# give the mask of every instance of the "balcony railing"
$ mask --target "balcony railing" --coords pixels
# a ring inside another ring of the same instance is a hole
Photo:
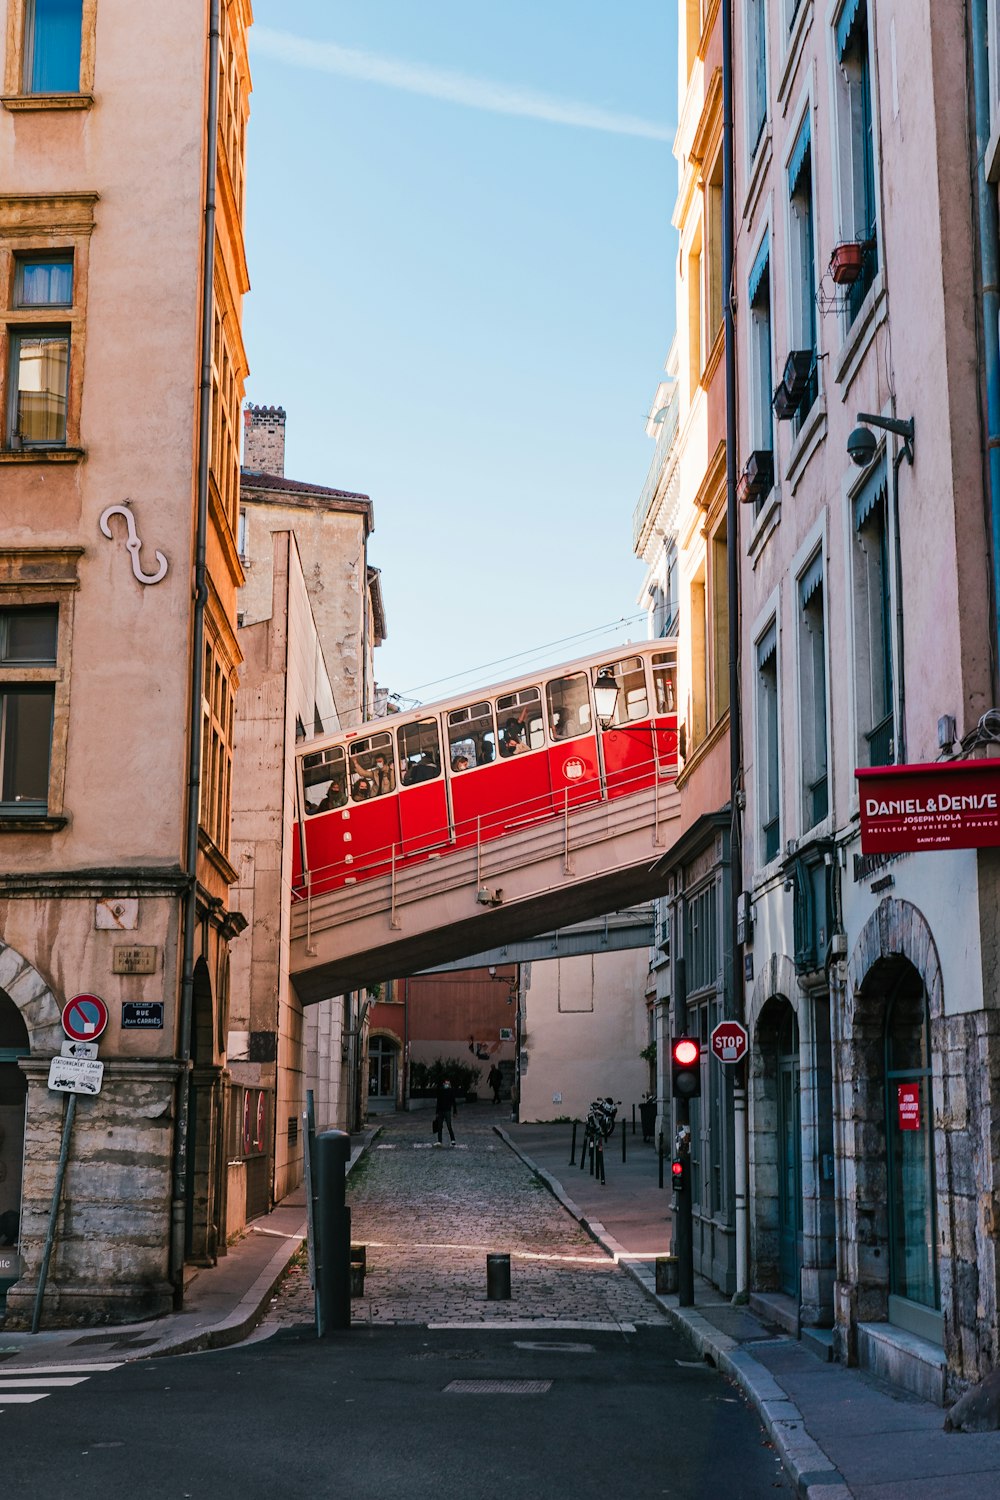
[[[895,758],[893,713],[891,713],[864,735],[868,746],[869,756],[868,764],[873,767],[889,765],[894,763]]]
[[[637,549],[649,512],[654,500],[659,482],[667,457],[676,437],[679,423],[679,401],[676,391],[671,397],[657,437],[656,447],[639,500],[633,512],[633,551]]]

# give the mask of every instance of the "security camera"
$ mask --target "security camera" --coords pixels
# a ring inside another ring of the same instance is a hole
[[[863,426],[858,426],[850,434],[847,444],[847,451],[853,462],[860,468],[865,468],[869,466],[875,457],[877,442],[875,435],[870,428]]]

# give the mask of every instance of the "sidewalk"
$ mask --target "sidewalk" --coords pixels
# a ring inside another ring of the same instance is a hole
[[[300,1186],[269,1214],[251,1223],[246,1233],[213,1267],[195,1272],[186,1287],[184,1311],[158,1319],[101,1330],[89,1329],[44,1330],[35,1335],[6,1329],[0,1318],[0,1363],[6,1375],[38,1369],[50,1371],[99,1362],[122,1362],[135,1358],[180,1354],[233,1344],[249,1336],[267,1310],[272,1292],[307,1236],[305,1190]],[[375,1128],[353,1136],[349,1172],[374,1138]]]
[[[626,1165],[621,1164],[620,1137],[607,1147],[605,1187],[578,1166],[569,1166],[571,1126],[509,1124],[498,1131],[568,1209],[650,1294],[703,1356],[740,1385],[756,1409],[800,1495],[816,1500],[1000,1500],[1000,1433],[968,1434],[943,1432],[944,1411],[861,1371],[823,1362],[798,1341],[723,1298],[711,1285],[696,1276],[694,1308],[679,1308],[677,1296],[656,1296],[654,1258],[665,1253],[669,1239],[670,1185],[659,1191],[656,1150],[628,1132]]]

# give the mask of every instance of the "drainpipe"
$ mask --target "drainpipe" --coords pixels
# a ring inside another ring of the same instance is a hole
[[[178,1081],[171,1210],[170,1278],[174,1286],[175,1307],[183,1305],[186,1203],[189,1166],[190,1108],[190,1067],[197,912],[197,869],[199,814],[201,782],[204,615],[207,598],[206,565],[211,409],[211,374],[218,120],[218,64],[220,44],[220,0],[210,0],[206,174],[205,189],[202,314],[194,596],[187,797],[186,866],[188,881],[183,917],[184,931],[179,1048],[180,1076]]]
[[[993,638],[991,651],[995,682],[1000,672],[1000,546],[1000,333],[1000,247],[998,243],[998,206],[996,185],[987,181],[985,160],[990,134],[990,100],[988,38],[988,0],[970,0],[969,9],[975,115],[975,163],[979,242],[982,283],[982,312],[984,335],[984,360],[986,383],[986,437],[992,545]]]
[[[899,445],[892,464],[892,492],[896,609],[898,653],[898,660],[896,676],[899,711],[899,728],[896,759],[897,764],[907,764],[904,631],[902,583],[902,552],[900,528],[899,493],[899,470],[904,457],[912,463],[912,448],[906,443]]]
[[[733,276],[734,256],[733,40],[731,0],[723,0],[721,11],[723,90],[723,167],[722,282],[724,290],[728,597],[730,797],[731,817],[730,848],[731,1016],[742,1020],[745,1008],[742,956],[736,941],[739,904],[743,886],[741,813],[743,807],[740,678],[740,548],[737,482],[736,361]],[[748,1170],[745,1059],[734,1078],[734,1226],[736,1241],[736,1298],[744,1298],[748,1287]]]
[[[362,664],[361,722],[366,723],[369,717],[368,647],[369,633],[369,595],[367,575],[368,571],[368,533],[366,520],[364,530],[362,558],[361,600],[362,610]]]

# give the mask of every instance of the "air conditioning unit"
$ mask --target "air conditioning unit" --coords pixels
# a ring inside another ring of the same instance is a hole
[[[774,487],[774,466],[772,450],[754,450],[749,456],[740,477],[737,490],[740,503],[756,503],[764,499]]]

